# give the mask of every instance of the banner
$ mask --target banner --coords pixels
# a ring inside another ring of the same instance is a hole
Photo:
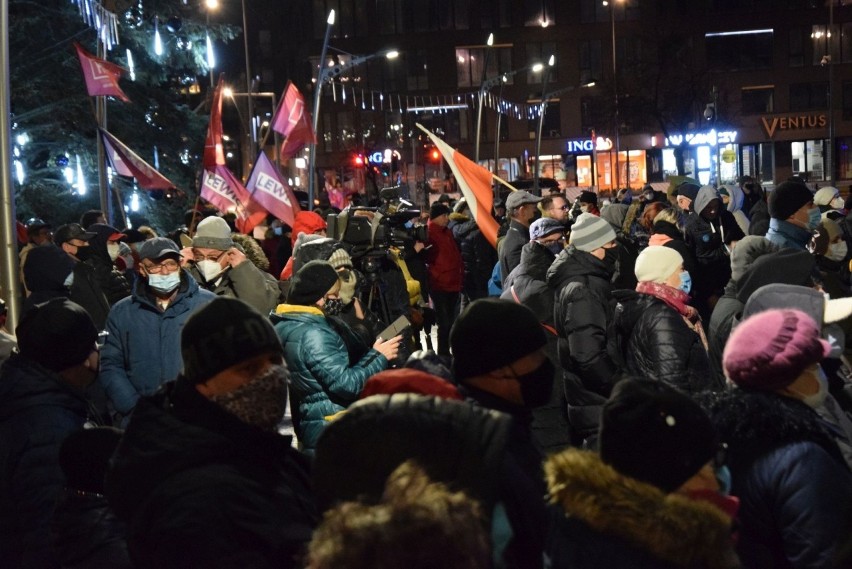
[[[247,190],[225,166],[217,166],[214,171],[204,170],[200,195],[205,200],[224,213],[235,213],[237,228],[243,233],[250,233],[252,229],[266,218],[267,213],[260,205],[252,201]]]
[[[88,52],[78,43],[74,41],[74,44],[81,66],[89,96],[113,96],[125,102],[130,102],[130,100],[118,85],[118,81],[124,70],[117,65],[96,57]]]
[[[104,145],[106,154],[113,170],[119,175],[135,178],[138,187],[148,190],[166,190],[176,187],[173,183],[160,173],[114,136],[104,129],[99,129]]]
[[[298,203],[290,188],[283,182],[275,166],[264,152],[260,152],[246,186],[247,191],[251,193],[251,198],[260,204],[270,213],[292,227],[294,223],[295,214],[301,211]]]

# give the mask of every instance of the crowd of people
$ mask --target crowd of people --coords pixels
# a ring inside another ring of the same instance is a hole
[[[234,231],[233,220],[207,211],[188,211],[187,228],[164,237],[148,227],[118,230],[97,211],[55,228],[41,219],[29,220],[20,254],[24,309],[15,331],[5,330],[5,305],[0,305],[0,563],[9,568],[301,567],[324,568],[839,568],[852,566],[852,371],[845,356],[852,339],[849,205],[834,187],[813,191],[798,179],[783,182],[767,193],[753,178],[717,188],[686,180],[664,193],[650,187],[606,197],[584,190],[573,203],[556,190],[543,197],[515,190],[493,205],[500,228],[496,250],[483,236],[465,200],[444,195],[411,221],[426,228],[364,249],[327,230],[359,226],[362,216],[374,235],[388,207],[346,210],[337,220],[308,210],[298,213],[292,228],[272,219],[263,241]]]

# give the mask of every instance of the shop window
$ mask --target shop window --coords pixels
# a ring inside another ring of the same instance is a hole
[[[487,68],[485,78],[491,78],[503,73],[511,72],[511,54],[512,46],[505,46],[488,48],[487,46],[467,47],[460,47],[455,49],[458,87],[478,87],[481,83],[483,76],[483,67],[487,58]],[[509,75],[505,84],[513,85],[513,76]],[[486,51],[490,49],[488,56]]]
[[[792,169],[794,174],[801,177],[807,181],[820,181],[825,179],[825,155],[824,150],[828,143],[822,139],[791,142]]]
[[[827,108],[828,82],[818,82],[816,83],[795,83],[790,85],[790,111],[798,111],[819,110]]]
[[[756,114],[764,114],[774,112],[774,86],[767,86],[763,87],[746,87],[741,90],[741,110],[744,115]]]
[[[602,48],[600,40],[589,40],[580,42],[579,51],[580,84],[584,84],[601,80],[602,76],[602,57],[601,50]]]
[[[836,139],[837,147],[837,156],[836,160],[839,179],[852,179],[852,149],[849,148],[852,146],[852,138],[846,137]]]
[[[718,70],[741,70],[770,68],[772,64],[773,31],[765,29],[724,32],[705,34],[705,42],[708,67]]]

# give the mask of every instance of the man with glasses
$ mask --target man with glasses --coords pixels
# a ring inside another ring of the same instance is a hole
[[[269,314],[278,304],[280,292],[277,282],[273,276],[259,269],[233,241],[230,228],[222,218],[215,216],[205,218],[199,223],[191,247],[183,250],[183,263],[201,287],[217,295],[241,299],[263,314]]]
[[[562,194],[552,194],[545,197],[539,202],[538,207],[542,214],[542,217],[556,220],[564,224],[568,218],[568,213],[570,209],[568,202]]]
[[[501,242],[498,249],[501,281],[502,283],[509,274],[520,262],[521,250],[530,239],[529,227],[536,215],[536,206],[542,199],[522,190],[510,193],[506,200],[506,206],[510,221],[509,228],[506,235]]]
[[[180,332],[185,322],[195,310],[215,298],[214,294],[200,288],[194,278],[180,265],[181,253],[177,245],[168,238],[159,237],[144,242],[139,248],[140,264],[137,268],[139,276],[132,295],[115,304],[110,311],[106,325],[107,335],[102,354],[100,380],[117,415],[121,419],[130,414],[140,397],[153,394],[162,384],[176,378],[182,367],[180,348]]]

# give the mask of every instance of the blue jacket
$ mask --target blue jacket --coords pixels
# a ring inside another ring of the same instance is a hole
[[[180,349],[180,333],[186,321],[193,312],[216,297],[213,293],[200,289],[197,283],[186,271],[182,269],[180,290],[164,312],[159,309],[143,278],[138,281],[131,297],[125,298],[114,305],[110,311],[106,324],[106,343],[101,352],[99,380],[118,413],[126,415],[131,412],[140,396],[151,395],[164,383],[175,379],[183,367]]]
[[[87,417],[88,405],[82,393],[67,385],[53,372],[19,355],[14,355],[0,368],[0,561],[2,567],[59,567],[51,548],[49,526],[55,503],[61,493],[64,481],[58,458],[60,445],[68,435],[82,429]]]
[[[315,307],[281,304],[272,318],[277,333],[284,347],[285,359],[290,371],[290,386],[291,406],[297,436],[304,451],[312,452],[321,433],[327,422],[326,418],[343,410],[356,400],[368,378],[386,368],[388,364],[387,359],[372,348],[356,363],[350,366],[348,353],[343,339],[329,324],[321,311]]]
[[[769,229],[765,236],[766,239],[782,248],[788,247],[805,250],[812,236],[812,232],[782,220],[771,218],[769,224]]]

